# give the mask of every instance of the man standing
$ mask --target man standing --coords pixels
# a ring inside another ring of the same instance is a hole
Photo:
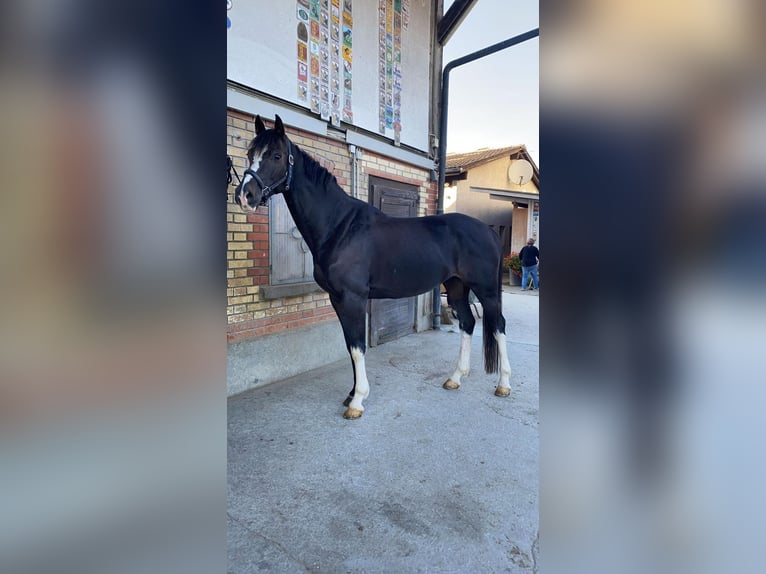
[[[522,290],[527,290],[527,286],[530,275],[533,283],[533,289],[537,290],[539,287],[538,268],[539,258],[539,251],[535,245],[535,238],[529,238],[526,246],[522,248],[519,254],[522,265]]]

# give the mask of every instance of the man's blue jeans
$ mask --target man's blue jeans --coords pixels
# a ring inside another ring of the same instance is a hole
[[[538,289],[539,285],[538,272],[538,264],[531,266],[522,266],[522,289],[526,288],[528,284],[531,275],[534,289]]]

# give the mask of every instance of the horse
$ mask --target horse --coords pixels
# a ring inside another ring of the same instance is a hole
[[[255,136],[247,150],[249,165],[234,193],[235,201],[244,211],[253,212],[273,195],[282,193],[296,225],[313,256],[315,281],[326,292],[341,324],[354,375],[354,386],[344,402],[346,419],[356,419],[362,416],[370,389],[365,366],[366,338],[366,310],[369,299],[412,297],[432,290],[440,284],[444,285],[449,303],[457,314],[461,336],[457,367],[443,385],[446,390],[457,390],[470,370],[470,351],[475,319],[469,305],[469,292],[473,291],[483,306],[483,339],[484,365],[487,373],[500,373],[495,396],[509,397],[511,370],[506,349],[505,320],[502,314],[501,288],[503,271],[499,237],[488,225],[467,215],[456,213],[408,218],[390,217],[374,207],[347,194],[333,175],[287,137],[281,118],[276,114],[273,128],[267,130],[260,116],[255,117]]]

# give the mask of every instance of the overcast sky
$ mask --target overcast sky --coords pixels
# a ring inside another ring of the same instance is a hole
[[[539,109],[539,38],[528,41],[456,68],[450,74],[447,152],[468,152],[484,147],[491,148],[525,144],[539,167],[539,133],[538,129]],[[538,0],[478,0],[473,8],[444,47],[444,64],[463,56],[530,30],[539,27]],[[451,3],[445,1],[445,12]]]

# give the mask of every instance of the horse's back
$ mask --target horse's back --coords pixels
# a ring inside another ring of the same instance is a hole
[[[469,258],[492,259],[501,255],[501,247],[499,237],[486,223],[467,215],[459,213],[447,213],[449,214],[434,215],[421,218],[441,244],[450,248],[454,255],[462,259]]]
[[[449,213],[445,214],[429,216],[420,219],[432,221],[434,225],[447,227],[450,233],[454,233],[461,237],[473,237],[480,240],[485,240],[490,243],[499,245],[499,239],[496,233],[485,223],[473,217],[460,213]]]
[[[453,276],[463,277],[473,282],[486,275],[492,281],[499,264],[500,246],[498,236],[484,223],[467,215],[456,213],[414,218],[393,218],[385,216],[375,217],[371,225],[372,248],[371,265],[371,288],[373,297],[392,297],[409,296],[427,291]]]
[[[487,224],[473,217],[460,213],[451,213],[418,217],[409,217],[395,218],[378,213],[373,219],[373,225],[384,229],[388,229],[410,234],[417,234],[426,232],[432,236],[441,239],[446,239],[450,236],[457,236],[462,237],[471,236],[492,242],[498,237]]]

